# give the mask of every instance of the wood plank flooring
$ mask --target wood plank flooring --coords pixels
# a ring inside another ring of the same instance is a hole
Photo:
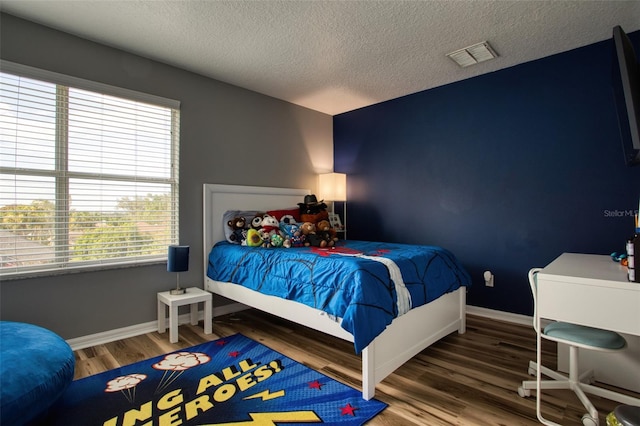
[[[383,412],[370,421],[367,425],[447,425],[482,426],[499,425],[510,426],[539,424],[535,412],[535,391],[532,397],[522,398],[516,393],[521,380],[531,380],[527,373],[528,361],[535,358],[535,333],[530,327],[468,315],[467,320],[467,332],[462,335],[453,333],[425,350],[401,367],[377,386],[375,397],[390,405]],[[180,325],[179,330],[180,341],[175,344],[169,343],[168,332],[161,334],[156,332],[76,351],[76,379],[236,333],[241,333],[291,358],[344,383],[360,389],[361,358],[356,356],[350,343],[254,310],[247,311],[215,318],[212,335],[204,335],[202,326]],[[544,392],[543,413],[545,417],[563,425],[582,425],[581,420],[584,410],[574,393],[569,391]],[[600,424],[605,425],[605,416],[619,404],[595,396],[590,398],[600,412]],[[556,367],[556,346],[546,341],[543,350],[543,363],[552,368]],[[626,391],[621,391],[636,397],[640,395]]]

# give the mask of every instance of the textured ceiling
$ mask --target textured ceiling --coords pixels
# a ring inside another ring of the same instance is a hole
[[[611,38],[613,25],[621,25],[627,33],[640,29],[640,1],[499,0],[393,1],[326,1],[322,0],[276,1],[129,0],[125,1],[0,0],[0,10],[50,27],[332,115],[490,72]],[[500,56],[496,59],[466,68],[460,68],[444,55],[449,52],[487,40]]]

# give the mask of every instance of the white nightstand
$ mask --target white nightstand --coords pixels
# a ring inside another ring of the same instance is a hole
[[[186,289],[185,294],[175,295],[170,294],[170,291],[161,292],[157,294],[158,312],[158,333],[164,333],[166,329],[166,307],[169,307],[169,339],[172,344],[178,342],[178,310],[179,306],[190,304],[191,324],[195,326],[198,322],[198,306],[199,302],[204,302],[204,334],[212,334],[212,293],[196,287],[191,287]]]

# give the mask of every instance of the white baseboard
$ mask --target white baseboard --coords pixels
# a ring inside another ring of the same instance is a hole
[[[81,349],[141,335],[148,333],[157,331],[158,327],[157,320],[121,328],[84,336],[76,338],[68,339],[67,342],[74,351]],[[232,313],[247,309],[247,307],[238,303],[234,303],[212,308],[214,317]],[[178,324],[185,324],[190,322],[190,313],[179,315]],[[203,317],[203,312],[199,311],[199,317],[200,321]]]
[[[533,317],[524,315],[501,311],[485,308],[467,305],[466,309],[466,313],[487,318],[529,326],[533,327]]]
[[[157,331],[157,320],[144,323],[71,339],[67,340],[73,351],[81,349],[141,335],[152,332]],[[528,316],[473,306],[466,306],[466,313],[469,314],[503,321],[532,326],[532,317]],[[247,307],[239,303],[234,303],[212,308],[214,317],[225,315],[247,309]],[[190,314],[179,315],[178,324],[185,324],[190,322]],[[200,320],[204,314],[200,311]]]

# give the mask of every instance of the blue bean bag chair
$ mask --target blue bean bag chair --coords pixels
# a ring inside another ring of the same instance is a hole
[[[24,425],[41,416],[63,393],[73,379],[75,364],[74,353],[64,339],[49,330],[30,324],[6,321],[0,321],[0,422],[1,426]]]

